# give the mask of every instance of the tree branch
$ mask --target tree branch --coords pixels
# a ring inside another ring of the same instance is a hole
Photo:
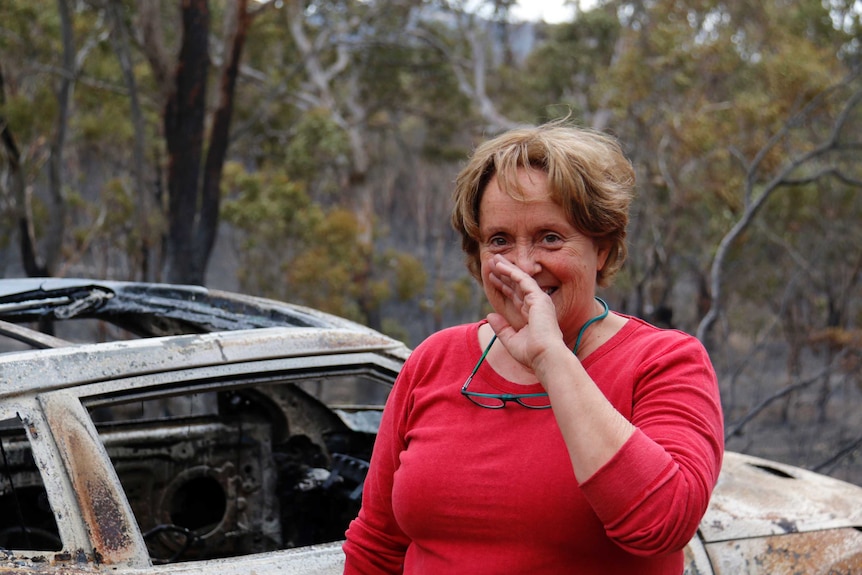
[[[835,356],[832,363],[826,366],[818,372],[810,377],[793,383],[782,388],[767,397],[750,410],[740,419],[725,430],[725,441],[736,435],[752,420],[774,402],[786,396],[803,389],[821,380],[822,377],[832,371],[837,361],[846,355],[846,349]]]
[[[828,138],[820,145],[792,159],[765,185],[760,195],[753,199],[751,194],[759,167],[768,150],[776,145],[778,140],[788,134],[792,127],[797,125],[815,109],[814,102],[821,103],[827,93],[833,93],[840,87],[847,87],[859,76],[855,72],[836,85],[824,91],[818,98],[814,98],[801,112],[789,120],[782,128],[760,151],[751,166],[746,178],[745,207],[741,216],[721,240],[717,248],[710,270],[710,308],[697,327],[697,337],[704,342],[709,331],[721,313],[722,281],[723,265],[734,242],[745,232],[772,194],[792,181],[791,174],[800,167],[839,147],[841,133],[850,118],[850,114],[862,100],[862,89],[856,90],[845,103],[835,120]]]

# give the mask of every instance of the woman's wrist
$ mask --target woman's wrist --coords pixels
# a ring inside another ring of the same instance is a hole
[[[531,368],[543,386],[547,391],[549,384],[553,384],[556,374],[569,374],[565,379],[570,379],[573,370],[580,366],[580,362],[577,357],[566,345],[564,341],[560,340],[559,342],[545,347],[533,360]]]

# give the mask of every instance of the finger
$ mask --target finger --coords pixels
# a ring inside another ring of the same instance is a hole
[[[500,340],[506,339],[510,336],[513,329],[503,316],[497,313],[491,312],[486,317],[489,325]]]
[[[493,265],[489,276],[492,280],[494,286],[501,291],[508,297],[513,297],[517,296],[523,300],[523,291],[517,273],[523,274],[519,268],[510,264],[506,260],[502,260],[503,265]]]
[[[515,290],[521,290],[524,295],[540,289],[534,278],[519,267],[498,254],[492,261],[492,274],[497,275],[504,284]]]
[[[517,299],[516,293],[510,282],[504,278],[492,272],[489,276],[489,282],[493,288],[502,293],[505,298],[514,301]]]
[[[517,361],[521,362],[520,355],[515,340],[520,333],[501,315],[496,313],[490,313],[486,318],[490,327],[491,327],[501,344]]]

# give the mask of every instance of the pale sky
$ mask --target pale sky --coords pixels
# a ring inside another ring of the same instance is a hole
[[[512,9],[512,14],[516,19],[528,21],[534,21],[543,20],[547,22],[555,22],[565,21],[571,18],[572,14],[572,7],[564,5],[564,0],[520,0],[516,6]]]
[[[519,0],[517,4],[513,9],[513,15],[517,18],[522,20],[533,21],[543,20],[550,23],[557,23],[570,20],[573,15],[575,9],[571,6],[566,4],[565,0]],[[593,2],[582,0],[581,3],[582,10],[587,10]]]

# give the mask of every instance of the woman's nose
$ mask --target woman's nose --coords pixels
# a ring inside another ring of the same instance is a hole
[[[532,245],[522,243],[518,243],[513,251],[511,260],[513,264],[517,266],[523,271],[531,275],[538,273],[540,266],[535,256],[535,252]]]

